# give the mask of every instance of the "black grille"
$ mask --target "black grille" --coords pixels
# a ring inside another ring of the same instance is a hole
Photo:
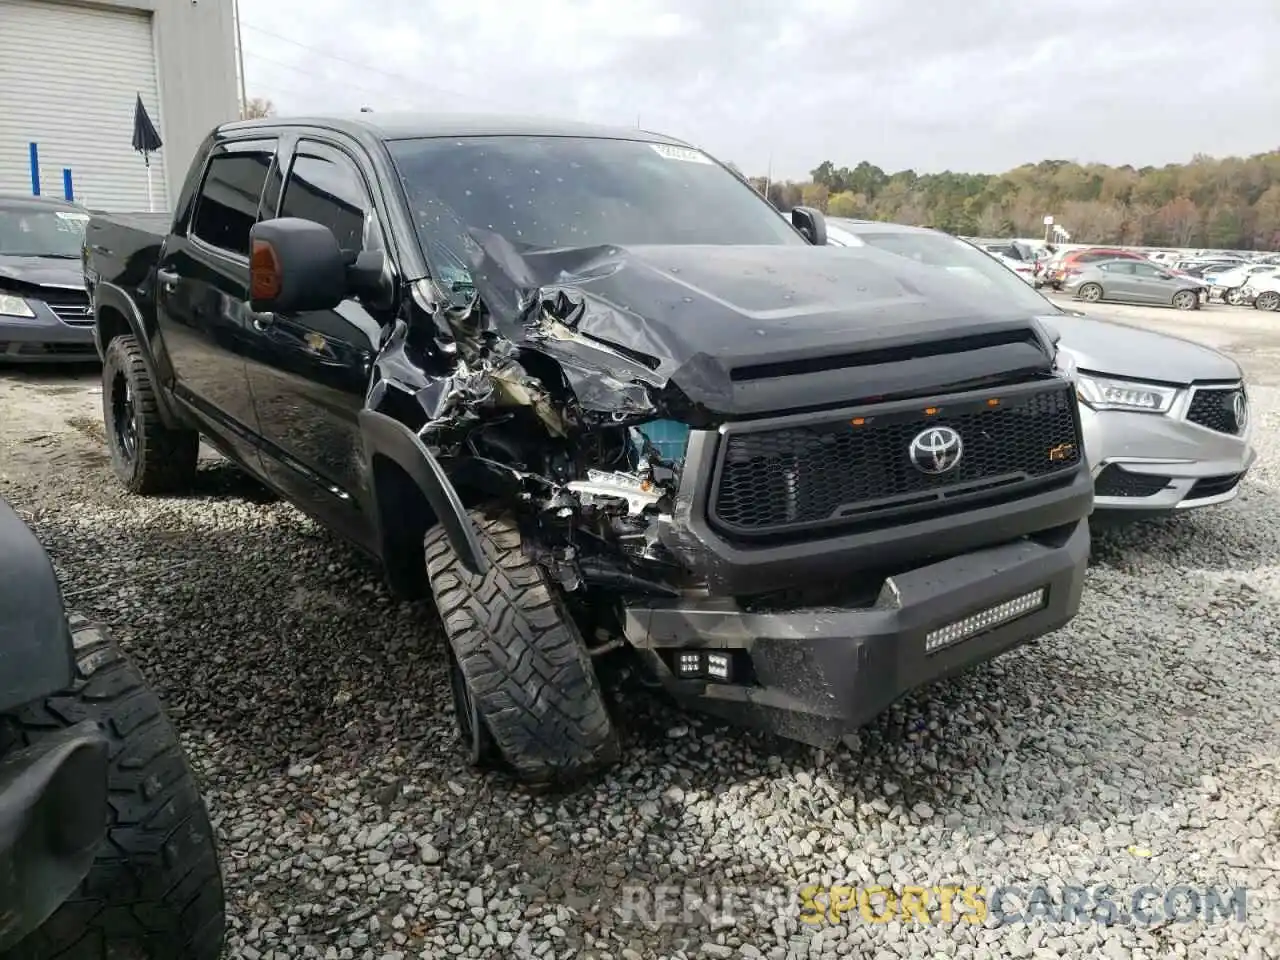
[[[46,303],[55,314],[66,323],[74,325],[91,325],[94,320],[90,311],[88,294],[83,291],[62,290],[56,291],[42,291],[38,295],[39,299]]]
[[[1225,434],[1238,435],[1242,433],[1246,425],[1244,421],[1238,421],[1235,409],[1237,397],[1243,396],[1243,390],[1237,386],[1232,388],[1199,388],[1195,392],[1187,414],[1187,419],[1191,422]]]
[[[1164,489],[1169,485],[1171,478],[1167,476],[1141,474],[1128,471],[1117,465],[1111,464],[1104,468],[1095,480],[1095,495],[1101,497],[1145,498],[1153,495]]]
[[[1043,391],[938,400],[931,415],[921,407],[878,414],[874,408],[837,419],[827,413],[822,420],[768,429],[730,430],[724,444],[711,503],[712,520],[728,532],[746,536],[775,534],[930,509],[957,498],[1008,493],[1020,484],[1071,470],[1081,461],[1081,448],[1074,400],[1069,389],[1056,385]],[[928,475],[912,463],[909,452],[913,439],[930,426],[947,426],[959,433],[964,447],[958,465],[941,475]]]
[[[1226,494],[1237,487],[1243,478],[1243,473],[1204,478],[1197,481],[1187,495],[1186,500],[1193,500]]]

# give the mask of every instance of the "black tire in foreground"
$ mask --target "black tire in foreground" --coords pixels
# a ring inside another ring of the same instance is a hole
[[[425,539],[427,573],[452,653],[454,703],[462,739],[473,763],[490,766],[500,761],[518,779],[534,787],[568,787],[614,764],[621,751],[601,685],[579,630],[557,589],[540,566],[526,555],[518,527],[509,515],[489,515],[474,510],[471,515],[491,570],[477,578],[459,562],[440,526],[429,531]]]
[[[184,492],[192,485],[197,467],[200,435],[194,430],[168,429],[161,418],[155,392],[139,345],[133,335],[121,335],[111,341],[104,355],[102,396],[104,423],[113,470],[129,492],[146,495]]]
[[[71,619],[79,676],[72,688],[0,717],[0,756],[87,719],[96,722],[109,741],[109,831],[86,880],[44,924],[4,956],[4,960],[98,960],[127,957],[133,960],[218,960],[225,936],[224,894],[214,837],[207,812],[177,737],[155,694],[102,628],[73,615]]]

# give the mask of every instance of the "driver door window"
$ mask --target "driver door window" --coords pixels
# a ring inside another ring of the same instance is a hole
[[[299,145],[286,185],[279,216],[304,218],[324,224],[332,230],[341,249],[351,257],[364,250],[382,250],[382,240],[371,197],[363,178],[354,163],[341,153],[318,144],[302,141]]]

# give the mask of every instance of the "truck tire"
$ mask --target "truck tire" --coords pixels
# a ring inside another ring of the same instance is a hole
[[[134,667],[100,627],[71,616],[79,677],[72,687],[0,718],[0,755],[84,720],[95,720],[110,742],[109,792],[110,818],[107,838],[82,886],[40,927],[4,956],[4,960],[99,960],[123,956],[143,960],[218,960],[225,936],[224,894],[214,837],[207,813],[178,739],[157,698]]]
[[[194,480],[199,452],[199,434],[194,430],[167,428],[160,415],[154,385],[151,381],[139,344],[132,335],[119,335],[110,342],[104,355],[102,396],[104,423],[113,470],[126,489],[135,494],[149,495],[182,492],[190,488]]]
[[[620,746],[599,681],[579,630],[546,572],[525,553],[519,529],[509,514],[470,513],[491,568],[482,578],[472,574],[458,560],[441,526],[431,528],[425,538],[426,568],[450,648],[459,730],[473,763],[504,766],[519,780],[531,786],[568,787],[614,764],[620,755]]]

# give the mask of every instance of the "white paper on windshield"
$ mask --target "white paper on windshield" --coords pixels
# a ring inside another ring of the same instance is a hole
[[[68,220],[76,222],[84,222],[89,219],[88,215],[76,212],[54,211],[56,217],[64,220]]]
[[[706,164],[712,164],[711,159],[698,150],[690,148],[658,143],[649,144],[658,154],[666,159]]]

